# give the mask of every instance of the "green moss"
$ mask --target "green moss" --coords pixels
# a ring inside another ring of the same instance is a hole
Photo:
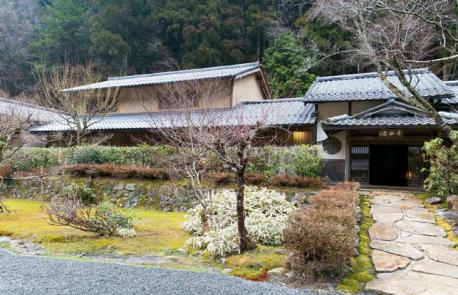
[[[347,276],[340,281],[338,285],[338,289],[347,292],[356,293],[361,291],[366,283],[373,279],[374,268],[370,257],[371,251],[369,244],[370,244],[370,238],[368,232],[369,228],[374,224],[370,211],[371,204],[369,198],[366,196],[361,198],[360,205],[362,217],[362,223],[360,224],[359,241],[358,249],[359,255],[352,260],[352,266]]]
[[[27,200],[7,200],[6,203],[14,213],[0,216],[0,235],[7,235],[17,239],[30,240],[40,244],[53,254],[71,254],[80,253],[130,255],[150,255],[154,253],[161,253],[167,251],[175,251],[184,246],[185,242],[190,236],[181,229],[181,225],[185,220],[185,213],[169,213],[153,210],[133,209],[129,211],[133,213],[135,217],[134,227],[138,235],[134,238],[127,238],[113,237],[107,238],[97,236],[91,233],[87,233],[68,227],[61,227],[49,225],[47,221],[47,215],[41,208],[39,202]]]

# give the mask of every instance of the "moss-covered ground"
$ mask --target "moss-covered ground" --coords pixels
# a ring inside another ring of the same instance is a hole
[[[370,256],[371,255],[370,242],[370,238],[368,232],[369,228],[374,224],[370,211],[371,205],[368,196],[361,197],[360,205],[362,217],[362,221],[360,225],[358,251],[359,255],[352,260],[352,266],[347,276],[342,279],[338,285],[338,289],[346,292],[355,293],[362,291],[365,284],[373,279],[374,269]]]
[[[273,247],[259,246],[254,250],[238,255],[227,257],[223,263],[221,259],[213,259],[197,256],[188,255],[178,250],[185,247],[185,242],[190,236],[182,230],[181,225],[185,220],[185,213],[168,213],[156,210],[136,209],[125,210],[135,216],[135,229],[138,235],[133,238],[107,237],[101,237],[91,233],[87,233],[68,227],[53,226],[48,224],[46,211],[42,209],[39,201],[10,199],[5,202],[12,213],[0,215],[0,236],[9,236],[14,239],[20,239],[37,243],[48,251],[50,255],[68,258],[72,258],[76,254],[85,254],[89,256],[125,257],[129,255],[140,256],[165,256],[173,258],[173,263],[160,266],[178,269],[186,269],[195,271],[222,270],[226,268],[231,268],[230,274],[252,280],[264,280],[268,270],[282,266],[286,257],[281,247]],[[9,248],[9,243],[1,243],[0,247]]]
[[[163,253],[174,251],[183,246],[189,235],[180,228],[185,219],[185,213],[168,213],[152,210],[128,209],[135,217],[135,229],[138,234],[135,238],[100,237],[91,233],[87,233],[68,227],[53,226],[48,224],[45,210],[41,209],[40,202],[27,200],[7,200],[5,203],[12,212],[11,214],[0,215],[0,236],[11,236],[12,238],[28,240],[39,244],[54,254],[74,254],[81,253],[127,255],[149,255],[153,253]]]

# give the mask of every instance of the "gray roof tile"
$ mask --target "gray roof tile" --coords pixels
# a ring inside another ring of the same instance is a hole
[[[318,77],[305,95],[305,100],[309,102],[348,101],[367,100],[385,100],[397,97],[385,85],[379,77],[377,72],[358,74],[324,77]],[[423,97],[453,97],[453,91],[444,85],[442,81],[428,69],[412,70],[411,82]],[[388,80],[394,84],[407,94],[406,88],[402,86],[397,76],[394,72],[388,72]]]
[[[14,100],[3,98],[0,97],[0,114],[7,115],[13,113],[24,118],[28,118],[32,121],[45,122],[49,122],[58,119],[61,115],[59,111],[35,105]]]
[[[74,91],[94,89],[98,89],[120,87],[127,87],[147,85],[194,80],[218,78],[237,77],[246,74],[258,71],[260,70],[260,65],[257,61],[253,63],[249,63],[233,65],[214,67],[195,69],[157,73],[140,75],[117,77],[110,77],[107,81],[65,89],[68,91]]]
[[[243,102],[231,109],[218,109],[192,112],[190,116],[183,112],[164,112],[150,113],[112,114],[102,117],[95,117],[93,120],[94,124],[88,128],[95,131],[108,130],[120,130],[149,129],[173,127],[186,127],[191,120],[199,124],[206,120],[204,116],[208,114],[212,124],[223,126],[238,124],[241,122],[246,125],[255,124],[260,121],[265,121],[265,124],[275,126],[311,125],[315,123],[315,108],[313,104],[306,104],[303,99],[281,99],[277,100],[268,100],[253,102]],[[36,132],[47,132],[68,131],[73,129],[69,124],[60,120],[41,126],[33,128],[29,131]]]
[[[431,127],[435,126],[434,120],[421,110],[413,106],[394,100],[390,100],[383,104],[374,107],[354,115],[342,115],[329,118],[321,123],[325,130],[352,128],[385,127]],[[450,124],[457,124],[457,120],[450,118],[450,113],[443,113],[448,115],[447,116],[443,116],[445,121]]]
[[[458,81],[444,81],[444,84],[448,87],[453,91],[454,95],[453,97],[443,99],[443,103],[448,104],[458,104]]]

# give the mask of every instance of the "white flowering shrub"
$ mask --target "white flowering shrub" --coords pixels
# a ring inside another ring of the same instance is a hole
[[[219,190],[213,192],[206,202],[210,206],[207,210],[208,230],[204,233],[200,212],[203,210],[200,204],[188,212],[187,220],[183,225],[184,230],[192,234],[194,236],[188,240],[187,245],[194,248],[202,249],[214,256],[225,256],[232,253],[239,253],[239,248],[238,243],[239,237],[237,227],[236,196],[235,192],[231,190]],[[267,245],[280,245],[283,241],[283,231],[286,225],[288,214],[296,208],[286,200],[286,196],[282,193],[264,188],[260,189],[253,187],[247,187],[245,194],[246,227],[250,238],[260,244]]]

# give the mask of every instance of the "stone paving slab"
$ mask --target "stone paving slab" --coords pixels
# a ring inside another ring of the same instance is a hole
[[[425,223],[421,222],[409,221],[405,220],[401,220],[401,221],[396,222],[396,225],[399,230],[410,233],[422,235],[431,236],[445,237],[446,233],[444,229],[434,224]]]
[[[458,279],[458,267],[453,265],[438,262],[432,261],[428,259],[424,259],[420,261],[418,261],[413,263],[412,268],[413,271],[443,276],[450,277],[456,279]],[[457,293],[458,291],[458,284],[457,287]]]
[[[376,278],[366,285],[366,290],[378,293],[398,295],[448,295],[453,294],[458,295],[458,252],[452,248],[456,244],[447,239],[445,230],[437,225],[435,215],[424,207],[419,199],[413,195],[405,193],[381,193],[372,194],[371,200],[372,204],[371,213],[376,222],[369,230],[371,241],[370,245],[372,249],[372,262],[377,273]]]
[[[370,291],[379,292],[383,294],[402,295],[456,295],[457,293],[458,279],[447,277],[416,272],[409,270],[402,270],[391,273],[381,273],[377,275],[377,279],[373,280],[366,285],[366,290]]]
[[[406,268],[409,265],[410,261],[408,258],[378,250],[372,250],[372,260],[376,271],[381,272],[392,272],[397,270]]]
[[[455,243],[445,238],[441,237],[428,236],[422,235],[413,234],[409,234],[406,236],[401,236],[397,241],[397,242],[413,244],[420,244],[444,246],[451,247],[455,246]]]
[[[374,240],[385,240],[390,241],[394,240],[398,238],[398,232],[396,228],[393,223],[376,223],[369,228],[369,234],[371,239]]]
[[[394,242],[389,241],[385,241],[373,240],[370,244],[370,248],[393,254],[409,258],[414,260],[418,260],[424,257],[423,253],[411,245],[409,244]]]
[[[456,266],[458,266],[458,251],[454,250],[449,247],[440,246],[432,245],[420,245],[421,250],[423,250],[429,258],[435,261],[441,262],[449,264]]]

